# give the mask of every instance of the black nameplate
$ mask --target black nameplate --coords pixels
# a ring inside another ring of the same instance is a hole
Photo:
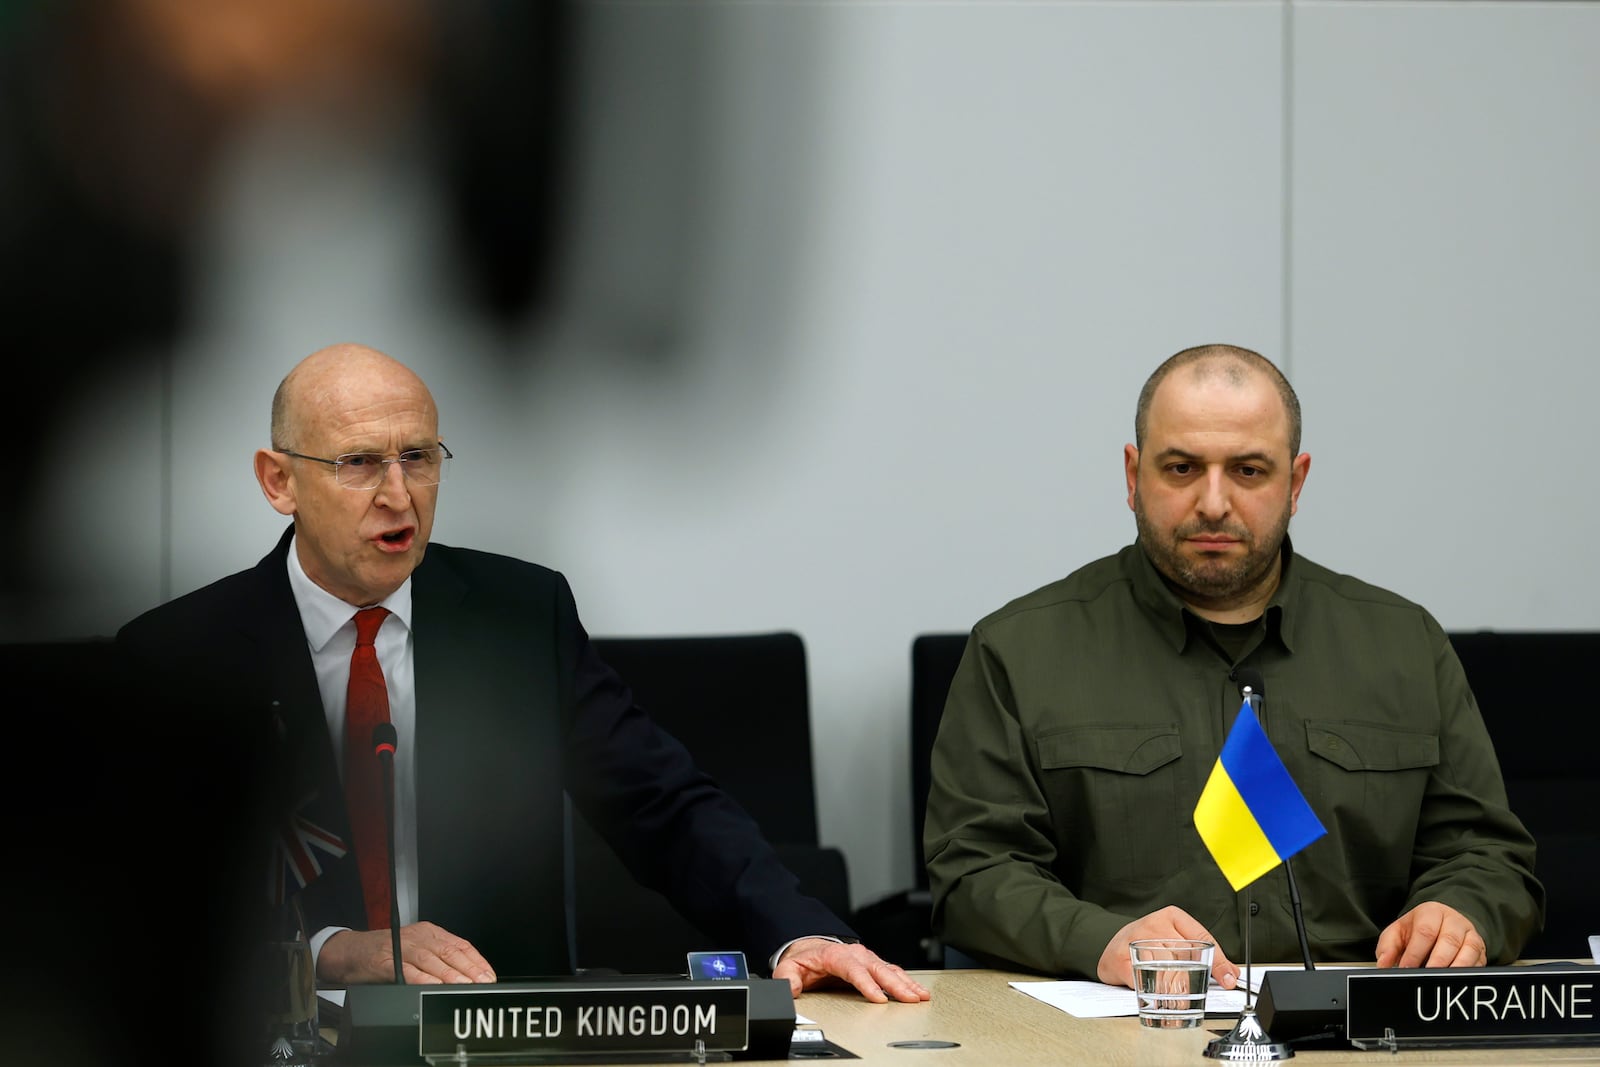
[[[1558,1043],[1600,1044],[1600,970],[1592,966],[1563,964],[1492,968],[1381,970],[1361,970],[1346,972],[1346,1039],[1362,1048],[1432,1045],[1505,1045]]]
[[[419,1054],[425,1057],[525,1054],[540,1057],[571,1054],[652,1052],[741,1051],[749,1044],[749,989],[743,984],[674,982],[636,985],[570,986],[501,990],[492,986],[438,986],[421,988]]]
[[[786,1059],[795,1025],[794,1000],[787,980],[757,979],[707,983],[678,978],[658,979],[619,976],[599,978],[561,978],[454,987],[377,985],[359,985],[348,987],[339,1022],[336,1063],[351,1065],[381,1065],[426,1064],[421,1048],[424,993],[458,989],[464,994],[509,994],[521,1006],[555,1003],[550,996],[562,996],[578,989],[609,993],[643,987],[659,991],[690,990],[694,992],[738,990],[747,998],[746,1022],[748,1047],[743,1051],[728,1050],[734,1058]],[[570,1056],[548,1044],[536,1055],[547,1060],[549,1052]],[[563,1018],[564,1028],[573,1025],[570,1011]],[[533,1058],[535,1053],[520,1050],[510,1053]],[[450,1044],[449,1055],[455,1055],[455,1043]],[[716,1049],[708,1040],[707,1051]]]

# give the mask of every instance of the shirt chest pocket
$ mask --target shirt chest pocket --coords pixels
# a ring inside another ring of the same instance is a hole
[[[1163,869],[1162,858],[1180,855],[1179,837],[1189,818],[1179,807],[1182,747],[1176,723],[1080,726],[1042,734],[1036,739],[1036,756],[1058,846],[1057,874],[1077,893],[1095,885],[1157,882],[1171,875]]]
[[[1436,735],[1398,729],[1376,724],[1353,722],[1309,721],[1306,726],[1308,745],[1313,753],[1347,771],[1400,772],[1431,768],[1439,763],[1439,742]]]
[[[1353,874],[1371,877],[1400,878],[1409,871],[1418,817],[1430,775],[1441,759],[1437,735],[1363,722],[1307,721],[1307,745],[1314,758],[1317,799],[1314,806],[1332,815],[1344,838],[1341,844]]]

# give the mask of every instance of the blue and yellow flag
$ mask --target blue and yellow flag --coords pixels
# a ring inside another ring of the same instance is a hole
[[[1225,877],[1236,891],[1245,887],[1326,833],[1266,736],[1247,699],[1239,713],[1194,810],[1195,826]]]

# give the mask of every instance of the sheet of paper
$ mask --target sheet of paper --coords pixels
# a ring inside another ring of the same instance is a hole
[[[1008,983],[1014,988],[1047,1004],[1080,1018],[1101,1018],[1137,1015],[1137,1001],[1133,990],[1127,987],[1081,980],[1039,981],[1022,980]],[[1226,990],[1213,981],[1207,991],[1206,1010],[1208,1015],[1235,1015],[1242,1011],[1246,999],[1242,973],[1241,985],[1233,990]],[[1299,970],[1299,964],[1252,966],[1250,987],[1258,993],[1266,972],[1277,970]]]

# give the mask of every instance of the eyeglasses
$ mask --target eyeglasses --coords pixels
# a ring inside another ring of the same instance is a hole
[[[283,454],[332,466],[338,483],[345,488],[353,490],[372,490],[381,485],[386,476],[389,464],[398,463],[405,479],[415,485],[431,485],[439,483],[443,478],[446,461],[454,456],[441,440],[436,448],[406,450],[393,459],[376,453],[346,453],[330,459],[308,455],[285,449],[274,450]]]

